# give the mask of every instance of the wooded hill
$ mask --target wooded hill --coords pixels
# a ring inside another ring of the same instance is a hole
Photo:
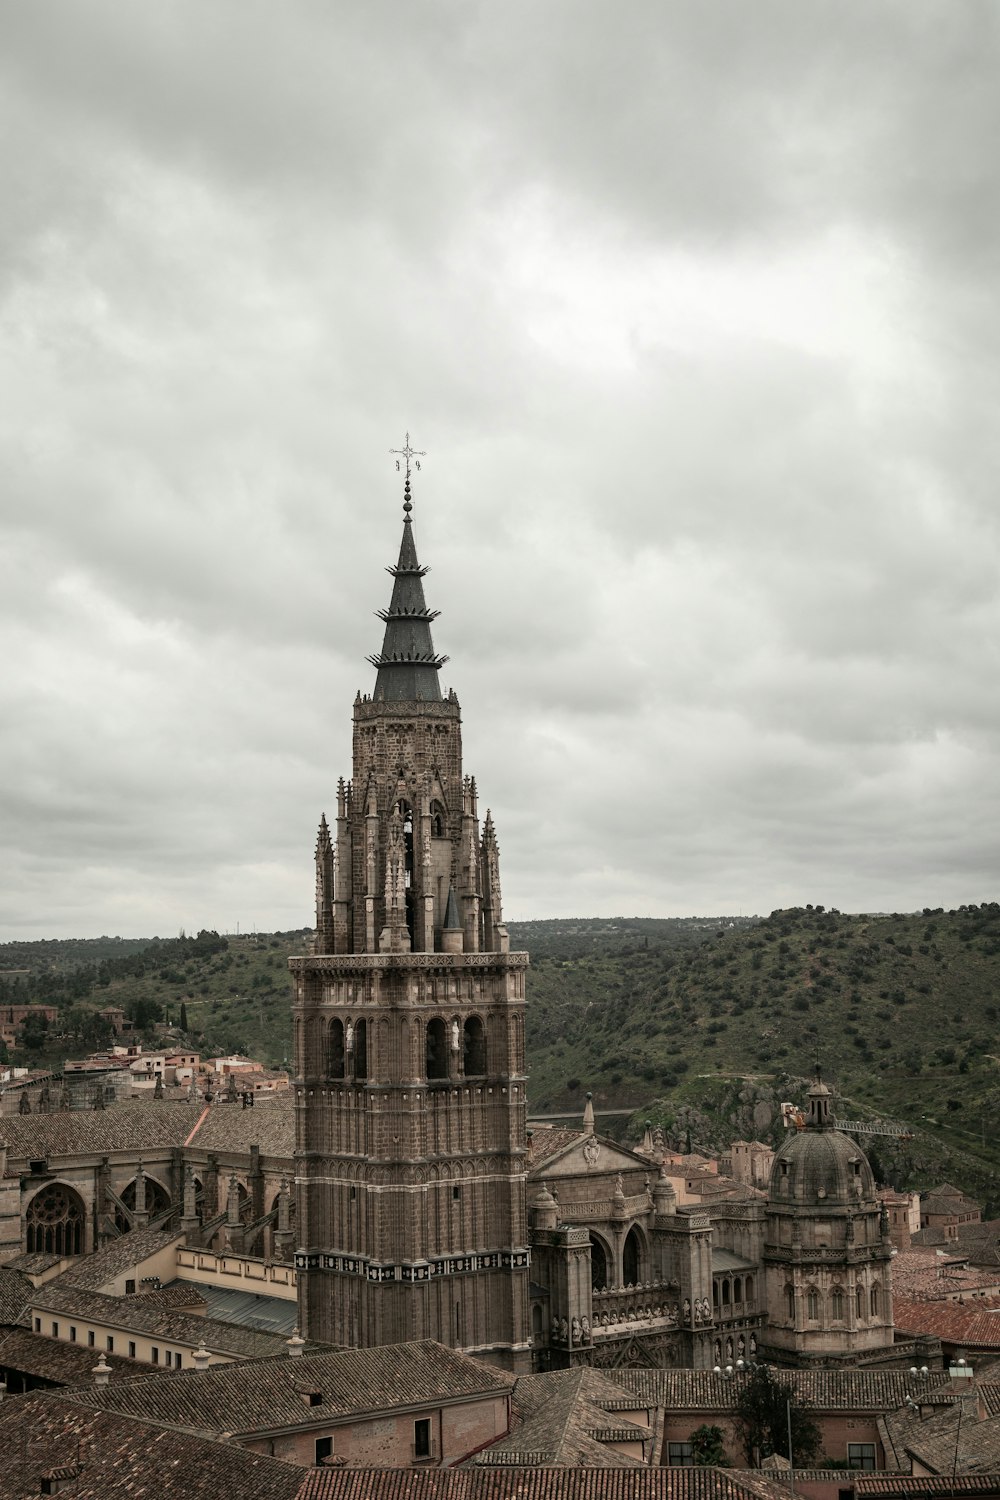
[[[603,919],[510,923],[511,943],[533,955],[528,984],[527,1036],[532,1113],[581,1111],[588,1089],[600,1109],[632,1110],[631,1139],[647,1118],[665,1126],[680,1141],[715,1149],[740,1136],[780,1139],[779,1103],[786,1098],[801,1099],[816,1061],[839,1096],[835,1108],[842,1119],[874,1114],[899,1118],[915,1133],[911,1142],[867,1138],[882,1174],[903,1187],[946,1176],[1000,1212],[1000,1080],[996,1024],[1000,1018],[1000,905],[989,904],[905,915],[847,915],[810,906],[772,913],[768,918]],[[109,1004],[149,1019],[158,1010],[178,1027],[183,1004],[188,1038],[205,1053],[241,1050],[278,1066],[290,1056],[288,955],[308,951],[309,931],[225,939],[212,932],[169,940],[24,943],[0,945],[0,970],[27,968],[27,978],[0,980],[0,999],[34,999],[61,1006],[60,1037],[20,1061],[55,1064],[85,1043],[87,1016]]]

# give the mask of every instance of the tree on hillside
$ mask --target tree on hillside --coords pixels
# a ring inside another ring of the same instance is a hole
[[[819,1429],[798,1397],[793,1384],[776,1376],[767,1365],[753,1367],[735,1403],[734,1412],[748,1462],[753,1467],[759,1467],[761,1460],[774,1454],[788,1455],[789,1412],[791,1423],[792,1456],[795,1466],[806,1466],[815,1458],[820,1446],[821,1437]]]
[[[186,1005],[182,1000],[180,1008],[180,1015],[179,1022],[180,1028],[185,1034],[188,1030],[188,1021],[186,1007]]]
[[[18,1039],[19,1046],[28,1052],[40,1052],[44,1047],[47,1039],[48,1025],[47,1017],[42,1011],[37,1014],[28,1013],[21,1026]]]
[[[145,1030],[161,1020],[163,1015],[162,1005],[153,998],[141,998],[131,1001],[128,1006],[127,1010],[137,1029]]]

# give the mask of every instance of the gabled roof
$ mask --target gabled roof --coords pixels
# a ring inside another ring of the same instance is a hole
[[[970,1302],[913,1300],[893,1296],[893,1316],[896,1330],[908,1334],[928,1334],[936,1336],[951,1344],[960,1344],[967,1347],[1000,1351],[1000,1297],[978,1297]]]
[[[98,1350],[32,1332],[26,1327],[7,1332],[0,1340],[0,1367],[19,1372],[59,1386],[84,1386],[93,1384],[93,1371],[99,1357]],[[104,1359],[111,1371],[112,1382],[134,1378],[138,1375],[148,1373],[154,1368],[114,1354],[105,1354]],[[156,1374],[166,1367],[156,1367]]]
[[[116,1329],[138,1332],[151,1337],[196,1347],[203,1342],[210,1351],[250,1359],[266,1356],[287,1356],[286,1340],[283,1336],[159,1305],[155,1298],[143,1296],[115,1297],[67,1283],[65,1277],[32,1293],[31,1306],[37,1312],[54,1313],[91,1321]]]
[[[404,1344],[214,1366],[204,1371],[179,1371],[166,1380],[137,1379],[126,1385],[76,1393],[75,1398],[88,1404],[199,1432],[225,1432],[242,1435],[320,1425],[355,1416],[482,1396],[504,1396],[513,1388],[513,1378],[431,1340]],[[322,1399],[313,1406],[306,1401],[305,1392],[318,1392]]]
[[[499,1469],[403,1470],[314,1469],[304,1479],[297,1500],[789,1500],[788,1487],[758,1474],[705,1467],[620,1467],[612,1468],[543,1466],[535,1468],[516,1467]]]
[[[781,1379],[791,1382],[802,1401],[814,1409],[824,1411],[893,1411],[903,1405],[907,1396],[919,1398],[927,1392],[927,1377],[912,1376],[905,1370],[789,1370],[780,1370]],[[651,1407],[659,1405],[673,1411],[731,1412],[735,1392],[742,1377],[727,1378],[712,1371],[635,1369],[609,1371],[608,1376]]]
[[[183,1243],[184,1235],[181,1231],[157,1228],[143,1228],[121,1236],[71,1266],[59,1277],[45,1284],[35,1295],[40,1296],[54,1287],[72,1286],[94,1290],[99,1290],[125,1272],[138,1268],[152,1256],[173,1245]]]
[[[642,1466],[642,1461],[624,1455],[605,1445],[614,1441],[652,1442],[652,1429],[632,1423],[619,1416],[609,1421],[610,1412],[621,1409],[622,1388],[596,1371],[583,1368],[519,1378],[514,1389],[512,1431],[475,1457],[478,1466],[504,1464],[615,1467]]]
[[[255,1500],[295,1500],[302,1478],[302,1469],[272,1458],[250,1453],[234,1445],[162,1429],[120,1414],[90,1409],[66,1399],[62,1393],[7,1398],[0,1406],[0,1474],[17,1477],[19,1494],[41,1494],[43,1477],[64,1469],[68,1482],[63,1489],[77,1500],[219,1500],[220,1496],[253,1496]]]
[[[570,1137],[539,1160],[536,1147],[538,1132],[532,1141],[532,1156],[529,1168],[529,1183],[544,1178],[572,1175],[591,1176],[602,1174],[640,1170],[652,1176],[650,1161],[621,1145],[602,1136],[575,1132],[558,1132]],[[589,1162],[584,1154],[584,1146],[589,1142],[596,1144],[599,1154],[594,1162]],[[559,1172],[552,1170],[558,1165]]]

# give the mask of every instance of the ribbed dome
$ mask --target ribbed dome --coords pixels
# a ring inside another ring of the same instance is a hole
[[[856,1141],[835,1129],[807,1127],[789,1138],[777,1152],[770,1176],[769,1196],[772,1202],[814,1207],[844,1207],[875,1198],[874,1178],[867,1160]]]

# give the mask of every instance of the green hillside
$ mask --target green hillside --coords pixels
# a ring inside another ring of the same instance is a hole
[[[906,915],[850,916],[810,906],[772,913],[769,918],[589,919],[510,923],[512,946],[531,952],[527,1036],[532,1113],[580,1112],[589,1089],[599,1110],[622,1110],[621,1125],[634,1140],[647,1118],[664,1126],[680,1143],[718,1149],[739,1136],[779,1139],[781,1100],[801,1100],[816,1061],[837,1093],[839,1117],[892,1116],[911,1127],[913,1140],[866,1139],[883,1176],[904,1187],[947,1176],[1000,1213],[1000,1084],[997,1024],[1000,1013],[1000,905],[990,904]],[[51,1065],[100,1043],[95,1010],[117,1004],[151,1028],[158,1018],[187,1028],[184,1036],[205,1054],[240,1050],[277,1066],[291,1056],[289,955],[307,951],[310,933],[303,931],[226,939],[214,933],[137,943],[105,938],[89,943],[19,943],[0,946],[0,970],[28,969],[27,975],[0,977],[0,1001],[33,999],[60,1006],[60,1023],[17,1061]]]

